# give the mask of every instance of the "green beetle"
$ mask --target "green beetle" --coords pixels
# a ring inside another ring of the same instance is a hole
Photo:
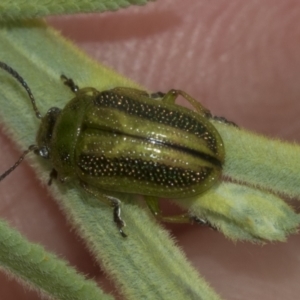
[[[49,109],[46,115],[42,117],[36,106],[33,94],[23,78],[13,69],[1,61],[0,67],[19,81],[26,90],[30,98],[37,117],[42,119],[37,135],[36,144],[29,147],[15,164],[0,177],[0,181],[18,166],[29,151],[51,161],[53,169],[50,175],[49,185],[54,178],[62,182],[69,180],[76,180],[88,192],[114,208],[114,220],[121,234],[126,236],[123,230],[125,224],[120,215],[120,200],[114,195],[122,193],[143,194],[152,214],[164,221],[175,222],[183,222],[192,220],[190,215],[162,216],[158,202],[159,197],[180,198],[191,197],[204,192],[219,180],[225,155],[223,142],[218,132],[210,121],[211,113],[191,97],[181,90],[172,90],[165,94],[161,93],[149,94],[144,91],[131,88],[119,87],[101,92],[92,87],[80,88],[70,79],[62,75],[63,82],[75,93],[75,97],[62,109],[54,107]],[[193,111],[175,104],[175,100],[180,94],[196,109]]]

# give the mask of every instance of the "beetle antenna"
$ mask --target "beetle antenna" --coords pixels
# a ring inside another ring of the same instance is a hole
[[[42,117],[36,105],[36,102],[31,90],[24,79],[18,74],[18,72],[13,69],[9,66],[3,62],[0,61],[0,68],[1,68],[6,71],[16,79],[25,89],[30,99],[37,118],[41,119]]]
[[[1,181],[6,177],[13,171],[17,168],[24,159],[27,154],[33,151],[37,150],[37,146],[33,145],[30,145],[28,149],[24,151],[22,155],[20,157],[18,161],[12,166],[1,175],[0,176],[0,181]]]

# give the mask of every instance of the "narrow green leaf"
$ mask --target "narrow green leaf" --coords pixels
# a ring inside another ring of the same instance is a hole
[[[80,231],[96,258],[102,262],[108,273],[114,277],[122,292],[127,298],[148,299],[183,299],[187,297],[198,299],[219,299],[192,268],[165,231],[160,228],[148,213],[137,205],[135,199],[124,199],[123,214],[127,224],[128,239],[122,239],[117,233],[113,223],[111,210],[73,186],[64,186],[52,187],[52,191],[69,218]],[[136,86],[131,82],[96,64],[65,41],[56,33],[41,23],[32,21],[20,23],[11,23],[0,30],[1,59],[16,69],[26,79],[36,98],[42,115],[52,106],[63,107],[73,95],[61,82],[59,77],[62,73],[73,78],[80,87],[92,86],[100,90],[120,86]],[[257,242],[264,240],[284,240],[288,234],[295,231],[299,223],[299,218],[283,201],[271,194],[248,187],[229,183],[222,183],[194,201],[180,202],[199,216],[205,217],[232,239],[243,239]],[[293,196],[299,196],[299,146],[270,140],[227,125],[215,123],[225,142],[226,154],[225,175],[237,181],[241,181],[249,185]],[[26,93],[15,80],[4,72],[0,72],[0,92],[1,118],[9,128],[10,133],[23,149],[34,142],[34,137],[39,124],[33,113]],[[47,182],[50,166],[44,166],[35,159],[32,163],[42,181]]]
[[[192,268],[164,231],[159,228],[152,218],[130,198],[123,207],[123,212],[130,238],[124,241],[117,233],[111,217],[111,210],[73,187],[60,186],[51,189],[75,226],[79,228],[98,260],[102,262],[108,273],[114,277],[127,298],[152,299],[158,296],[164,299],[174,299],[186,296],[188,290],[190,298],[205,299],[219,299]],[[105,89],[117,86],[134,86],[134,84],[106,69],[98,66],[64,41],[53,31],[40,23],[28,22],[26,23],[12,23],[0,31],[0,35],[2,59],[19,71],[31,87],[37,99],[41,112],[45,113],[50,106],[63,107],[72,94],[59,80],[59,75],[63,73],[71,77],[81,86],[93,86],[99,89]],[[282,240],[298,226],[299,218],[286,204],[276,197],[267,193],[238,185],[222,183],[192,203],[187,201],[183,203],[199,216],[203,216],[219,228],[228,236],[234,239],[247,239],[252,241],[271,240]],[[299,147],[276,141],[272,141],[223,124],[216,124],[224,140],[226,149],[226,161],[224,173],[233,179],[288,195],[299,196],[298,176]],[[39,122],[34,116],[26,94],[16,81],[0,71],[1,110],[2,118],[9,127],[10,132],[23,148],[34,142],[34,138]],[[48,180],[48,175],[35,160],[33,164],[40,173],[40,178],[44,181]]]
[[[3,21],[18,19],[24,19],[48,16],[53,15],[63,14],[96,12],[113,11],[133,5],[143,5],[150,1],[155,1],[153,0],[90,0],[86,1],[70,0],[58,1],[60,0],[37,0],[33,1],[13,0],[2,0],[0,4],[0,19]]]
[[[210,190],[206,193],[195,198],[182,202],[176,201],[179,205],[190,210],[192,214],[199,216],[208,221],[232,240],[244,240],[261,243],[267,241],[284,241],[288,235],[297,232],[300,222],[300,216],[294,212],[292,208],[280,198],[268,192],[232,183],[223,183],[218,186]]]
[[[75,269],[71,267],[64,261],[59,259],[54,255],[46,251],[40,246],[29,242],[16,231],[7,226],[4,222],[0,221],[0,266],[10,273],[18,276],[18,278],[31,288],[36,290],[42,294],[50,295],[56,299],[75,300],[89,299],[90,300],[97,300],[101,299],[105,300],[113,299],[113,297],[104,294],[94,281],[88,280],[82,275],[78,274]]]
[[[54,185],[51,189],[70,220],[79,231],[98,260],[106,270],[115,280],[118,287],[126,299],[194,299],[213,300],[219,298],[191,266],[166,232],[158,226],[153,217],[148,215],[148,211],[138,206],[134,199],[128,199],[122,207],[123,216],[126,221],[129,238],[125,239],[119,235],[113,222],[111,208],[102,205],[97,199],[93,199],[76,187],[63,185]],[[80,87],[91,86],[101,90],[121,86],[138,86],[92,61],[60,37],[57,33],[38,22],[26,22],[13,23],[0,29],[0,41],[1,59],[16,69],[24,77],[34,93],[39,108],[43,114],[52,106],[63,107],[73,95],[62,83],[59,78],[62,73],[73,78]],[[5,123],[11,136],[24,149],[34,141],[39,122],[34,115],[26,93],[15,80],[3,71],[0,75],[0,92],[1,118]],[[32,165],[38,171],[39,177],[43,182],[47,182],[50,166],[41,166],[46,163],[33,157]]]
[[[223,175],[248,186],[241,186],[236,184],[224,183],[202,195],[197,200],[190,202],[186,201],[183,206],[188,207],[191,203],[190,210],[197,215],[205,218],[222,231],[225,235],[234,240],[247,240],[255,242],[268,241],[284,241],[289,234],[297,232],[299,225],[299,216],[280,198],[270,193],[300,198],[300,183],[300,146],[277,140],[272,140],[235,127],[214,122],[225,143],[226,159]]]
[[[226,158],[226,163],[224,171],[224,175],[229,177],[239,182],[245,182],[249,185],[272,191],[276,193],[284,194],[290,197],[295,197],[300,198],[300,146],[296,144],[292,144],[274,139],[269,139],[244,130],[241,135],[241,130],[237,128],[228,128],[221,124],[215,124],[226,143],[226,152],[229,153]]]

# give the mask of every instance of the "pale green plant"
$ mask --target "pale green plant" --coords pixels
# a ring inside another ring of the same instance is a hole
[[[115,281],[121,293],[127,299],[220,299],[193,268],[167,232],[158,225],[148,211],[138,205],[134,197],[129,196],[123,199],[123,216],[130,231],[130,238],[124,239],[119,235],[112,221],[111,208],[106,207],[74,185],[53,185],[50,189],[72,224],[83,238],[97,261]],[[284,241],[289,233],[296,232],[300,220],[298,215],[283,201],[276,194],[299,197],[300,189],[298,184],[300,177],[295,164],[300,158],[299,146],[268,139],[216,121],[215,125],[221,134],[226,148],[226,162],[224,168],[224,175],[236,183],[224,181],[200,197],[176,202],[198,216],[205,218],[228,237],[234,240],[245,240],[253,242]],[[38,107],[43,114],[52,106],[62,107],[74,96],[62,83],[59,77],[63,72],[72,77],[80,87],[91,86],[101,90],[119,86],[139,87],[138,85],[91,60],[44,23],[40,21],[13,21],[1,23],[0,34],[1,60],[12,66],[24,77],[31,88],[38,102]],[[31,244],[7,226],[1,223],[0,230],[0,265],[30,286],[57,299],[110,299],[94,283],[75,273],[73,269],[39,247]],[[5,72],[0,69],[0,92],[1,118],[9,135],[23,150],[33,143],[39,122],[35,117],[26,92],[14,79]],[[31,155],[28,159],[43,183],[47,182],[51,166]],[[49,279],[46,284],[40,277],[44,274],[58,278],[63,277],[67,282]],[[18,17],[18,13],[5,14],[5,18]],[[4,1],[2,5],[10,5]],[[39,15],[43,15],[41,8]]]

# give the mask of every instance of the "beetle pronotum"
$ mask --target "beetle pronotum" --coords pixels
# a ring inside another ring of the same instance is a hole
[[[161,220],[169,222],[189,222],[192,217],[187,214],[175,216],[163,216],[158,203],[159,197],[182,198],[190,197],[204,192],[217,182],[220,176],[225,155],[223,142],[218,132],[210,121],[211,115],[209,111],[189,95],[180,90],[171,90],[165,94],[161,93],[149,94],[144,91],[131,88],[119,87],[110,90],[100,91],[92,87],[80,88],[70,79],[63,75],[61,77],[65,84],[74,92],[75,96],[63,109],[52,107],[43,118],[37,107],[35,99],[25,80],[14,69],[0,61],[0,67],[16,79],[26,90],[36,115],[41,121],[35,144],[30,146],[22,155],[16,163],[0,176],[0,182],[17,167],[28,153],[32,152],[41,157],[50,160],[52,167],[49,183],[54,179],[64,182],[68,180],[77,180],[85,190],[113,208],[115,222],[122,236],[127,236],[123,231],[125,224],[120,215],[120,205],[119,194],[126,193],[143,194],[152,213]],[[174,103],[179,95],[185,98],[195,109],[195,112]]]

